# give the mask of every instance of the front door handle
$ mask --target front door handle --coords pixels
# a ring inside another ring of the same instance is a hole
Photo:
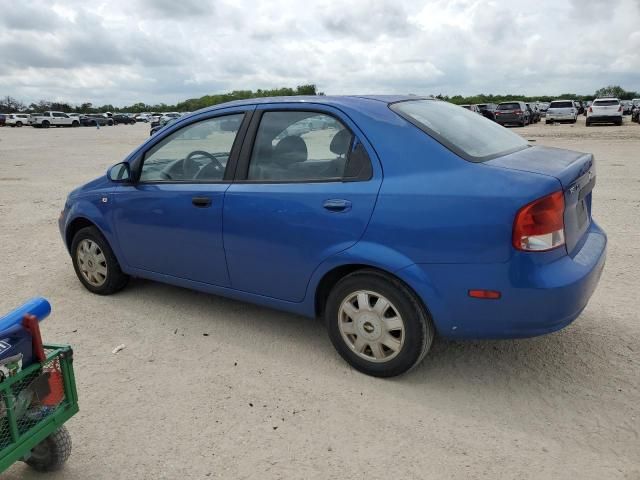
[[[197,207],[200,208],[206,208],[211,206],[212,202],[211,198],[209,197],[193,197],[192,200],[192,204]]]
[[[342,212],[350,210],[352,205],[350,201],[342,199],[330,199],[324,201],[323,206],[326,210],[333,212]]]

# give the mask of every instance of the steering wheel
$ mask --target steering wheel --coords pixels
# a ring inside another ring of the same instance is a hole
[[[224,167],[216,157],[208,152],[204,151],[193,151],[184,159],[183,166],[184,178],[195,178],[197,173],[199,172],[199,167],[193,159],[193,157],[199,156],[203,156],[209,158],[213,164],[215,169],[224,171]]]

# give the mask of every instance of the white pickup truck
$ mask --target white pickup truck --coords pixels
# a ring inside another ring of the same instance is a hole
[[[29,124],[34,127],[48,128],[52,126],[63,127],[79,127],[80,123],[77,117],[72,117],[63,112],[51,111],[46,111],[42,113],[31,114]]]

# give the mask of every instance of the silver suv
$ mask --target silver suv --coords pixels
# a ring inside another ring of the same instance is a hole
[[[546,113],[545,124],[552,124],[557,121],[558,122],[567,121],[571,123],[576,123],[578,111],[573,101],[571,100],[557,100],[550,103]]]

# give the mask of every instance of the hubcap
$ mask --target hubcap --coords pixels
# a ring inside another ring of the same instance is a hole
[[[345,343],[360,357],[369,361],[379,363],[386,362],[396,357],[403,347],[405,336],[404,322],[396,307],[386,298],[382,295],[373,291],[362,290],[353,293],[346,297],[340,306],[338,319],[340,332]]]
[[[98,244],[88,239],[84,239],[79,244],[77,250],[77,261],[79,269],[84,279],[93,286],[98,287],[102,286],[106,282],[107,276],[107,265],[104,253]]]

